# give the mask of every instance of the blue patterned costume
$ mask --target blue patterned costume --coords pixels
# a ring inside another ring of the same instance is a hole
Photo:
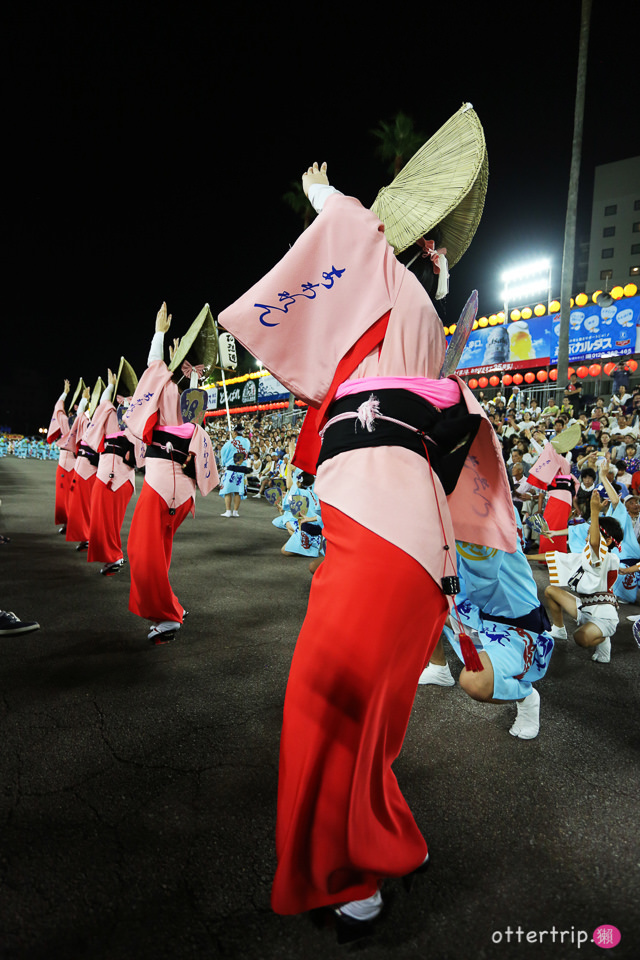
[[[456,606],[461,624],[476,644],[481,643],[491,662],[494,673],[493,700],[516,700],[528,696],[532,690],[532,683],[545,676],[554,644],[553,638],[540,621],[540,604],[536,585],[528,562],[519,543],[516,551],[510,554],[495,549],[457,541],[456,548],[461,591],[456,597]],[[463,660],[459,642],[453,630],[445,626],[444,632],[459,658]],[[521,531],[521,525],[516,511],[516,520]],[[525,617],[525,623],[518,624]]]
[[[315,518],[308,526],[304,516],[294,517],[289,522],[294,526],[294,532],[290,537],[283,549],[288,552],[310,557],[318,557],[322,548],[322,534],[321,530],[322,524],[320,503],[312,486],[305,488],[300,488],[295,496],[304,497],[307,501],[307,507],[306,516]]]
[[[241,465],[248,466],[248,457],[250,449],[250,440],[241,436],[236,436],[233,440],[229,440],[224,444],[220,453],[220,462],[224,472],[219,495],[236,494],[240,495],[242,499],[246,499],[246,478],[247,474],[243,471],[233,471],[236,455],[244,453],[244,458]]]
[[[292,476],[293,480],[292,485],[282,500],[283,513],[272,520],[272,524],[279,529],[286,529],[286,522],[293,523],[296,519],[289,509],[289,504],[292,496],[298,495],[301,491],[297,484],[297,482],[303,471],[298,468],[294,468]]]

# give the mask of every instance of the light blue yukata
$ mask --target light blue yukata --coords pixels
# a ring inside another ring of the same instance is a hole
[[[222,478],[220,490],[220,496],[239,494],[242,499],[246,499],[246,482],[247,472],[234,470],[233,466],[249,466],[248,457],[250,449],[250,441],[242,436],[237,436],[225,442],[220,453],[220,463],[224,471]],[[241,464],[235,464],[235,458],[238,453],[245,455]]]
[[[293,516],[290,522],[294,528],[294,532],[284,546],[285,551],[313,558],[318,557],[322,551],[322,524],[320,502],[312,486],[305,488],[300,488],[295,496],[303,496],[307,501],[307,507],[306,516],[316,518],[309,523],[302,516],[298,517]]]
[[[289,509],[291,497],[298,495],[301,491],[297,484],[297,482],[303,471],[299,468],[294,468],[292,476],[292,486],[287,492],[282,500],[283,513],[279,515],[272,520],[272,524],[279,529],[286,529],[286,524],[295,522],[295,518]]]
[[[515,553],[508,553],[491,548],[459,541],[456,546],[461,591],[455,599],[460,624],[476,645],[487,653],[494,671],[493,698],[499,700],[519,700],[531,694],[532,684],[546,675],[554,644],[553,638],[540,620],[540,605],[536,584],[519,540]],[[446,625],[444,632],[459,658],[463,659],[456,633]],[[518,620],[529,617],[527,625],[518,625]],[[516,521],[521,532],[521,524],[516,511]],[[452,621],[456,614],[455,607],[452,611]]]

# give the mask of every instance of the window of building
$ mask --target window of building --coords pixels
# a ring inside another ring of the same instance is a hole
[[[613,258],[614,254],[614,248],[603,248],[601,252],[601,259],[608,259]]]
[[[610,269],[606,270],[600,271],[600,280],[603,281],[612,280],[613,276],[613,271]]]
[[[633,277],[637,277],[640,276],[640,266],[631,266],[629,275]]]
[[[636,232],[640,233],[640,221],[633,223],[632,230],[632,232]]]
[[[640,244],[632,244],[631,247],[631,253],[632,255],[636,254],[640,254]]]
[[[640,210],[640,199],[638,199],[634,201],[634,210]]]
[[[603,230],[603,237],[610,237],[615,236],[615,229],[614,225],[609,227],[605,227]]]
[[[604,215],[607,216],[615,215],[617,212],[617,204],[613,204],[613,205],[606,206],[604,211]]]

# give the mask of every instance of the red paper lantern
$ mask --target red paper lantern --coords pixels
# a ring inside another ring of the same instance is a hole
[[[524,377],[524,379],[527,384],[532,384],[535,380],[535,375],[531,372],[527,372]]]
[[[511,385],[513,381],[513,377],[509,374],[505,374],[503,377],[503,385],[507,387]]]
[[[549,373],[549,379],[554,382],[557,381],[558,374],[557,369],[552,369]]]
[[[583,365],[583,366],[578,367],[576,371],[575,371],[577,375],[580,379],[584,379],[588,374],[588,372],[589,372],[587,367]]]
[[[523,380],[523,376],[518,373],[513,376],[513,380],[514,384],[518,385],[522,384]]]
[[[605,374],[608,378],[612,373],[615,368],[616,364],[611,362],[605,364],[603,369]]]
[[[626,365],[629,369],[631,372],[635,372],[638,368],[638,364],[636,360],[634,359],[630,359],[627,363]]]
[[[494,375],[489,378],[489,383],[492,387],[496,387],[499,385],[500,381],[499,377],[495,375]]]
[[[541,370],[537,372],[536,377],[539,382],[542,383],[546,382],[548,375],[546,370]]]
[[[478,385],[478,380],[474,378],[471,378],[468,382],[468,384],[469,388],[473,390],[477,389]]]
[[[589,366],[589,375],[595,378],[600,376],[602,371],[601,365],[597,363],[594,363]]]
[[[572,367],[568,367],[568,378],[576,372],[574,368]]]
[[[485,389],[488,386],[489,382],[487,378],[485,377],[480,377],[478,381],[478,384],[481,389]]]

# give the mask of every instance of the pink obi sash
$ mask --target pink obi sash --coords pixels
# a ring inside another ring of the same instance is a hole
[[[190,439],[192,438],[195,426],[193,423],[184,423],[184,424],[168,426],[154,426],[154,431],[166,432],[185,439]]]
[[[404,389],[416,394],[433,405],[438,409],[444,409],[451,406],[460,401],[461,397],[460,387],[457,381],[446,378],[437,380],[419,377],[392,376],[394,377],[371,377],[346,380],[337,388],[335,395],[336,400],[345,396],[370,390],[383,389]]]

